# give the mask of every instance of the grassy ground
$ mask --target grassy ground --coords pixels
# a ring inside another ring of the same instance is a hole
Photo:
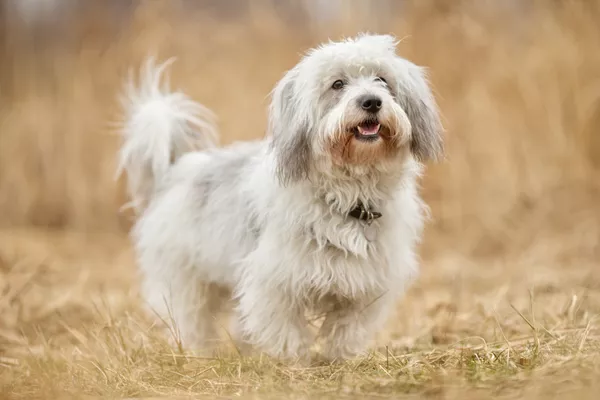
[[[378,338],[369,357],[340,365],[324,365],[303,369],[279,364],[267,358],[240,359],[233,348],[223,350],[222,356],[214,359],[201,359],[169,347],[164,339],[149,324],[140,310],[131,251],[122,237],[110,235],[89,235],[10,230],[0,237],[3,248],[2,280],[0,378],[4,393],[16,398],[57,398],[61,395],[98,395],[112,397],[172,396],[193,394],[249,396],[293,394],[298,397],[375,395],[379,396],[420,395],[447,398],[488,396],[492,393],[499,396],[531,398],[594,398],[599,388],[597,378],[600,368],[600,334],[597,317],[600,307],[600,277],[597,264],[569,266],[514,260],[472,262],[447,256],[426,261],[424,274],[399,307],[386,332]]]
[[[253,6],[241,19],[221,20],[165,7],[166,2],[145,1],[128,22],[97,11],[79,21],[66,22],[61,31],[39,32],[35,38],[13,19],[0,30],[0,241],[0,398],[169,397],[196,395],[232,397],[383,397],[575,399],[596,398],[600,385],[600,193],[597,177],[600,167],[600,57],[599,2],[537,2],[518,12],[481,7],[482,2],[449,2],[426,0],[415,2],[407,15],[381,15],[367,20],[347,9],[336,23],[321,27],[293,24],[263,8]],[[201,359],[169,347],[141,312],[133,255],[125,236],[131,219],[117,210],[124,202],[122,182],[113,181],[116,140],[110,124],[118,120],[117,94],[128,67],[137,65],[147,53],[178,57],[172,81],[218,113],[224,143],[263,136],[266,96],[278,78],[297,61],[300,52],[321,41],[366,29],[403,36],[399,52],[429,68],[448,131],[448,161],[429,168],[422,190],[434,213],[422,248],[423,272],[374,344],[371,356],[340,365],[318,365],[304,370],[261,357],[242,360],[231,347],[214,359]],[[59,41],[61,32],[75,35]]]

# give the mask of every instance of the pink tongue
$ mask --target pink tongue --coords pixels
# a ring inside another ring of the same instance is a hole
[[[358,126],[358,130],[361,135],[374,135],[378,133],[380,126],[380,124],[370,124],[368,125],[360,125]]]

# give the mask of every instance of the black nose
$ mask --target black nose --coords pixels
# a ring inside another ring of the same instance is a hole
[[[381,98],[371,95],[367,95],[369,96],[364,96],[359,99],[359,101],[361,108],[368,112],[372,113],[376,113],[380,110],[382,106],[382,102]]]

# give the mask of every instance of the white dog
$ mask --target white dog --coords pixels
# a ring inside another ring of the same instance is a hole
[[[210,112],[181,93],[172,93],[160,82],[165,65],[155,68],[149,63],[140,89],[130,84],[120,168],[127,172],[129,190],[134,205],[141,215],[132,233],[142,274],[144,299],[166,320],[173,319],[185,347],[202,350],[216,337],[215,314],[232,304],[235,311],[231,330],[234,337],[275,357],[291,359],[307,357],[313,339],[306,317],[307,313],[326,315],[319,333],[326,340],[323,355],[332,360],[358,356],[369,344],[369,339],[382,327],[397,301],[419,268],[415,249],[421,234],[426,208],[418,195],[416,182],[423,162],[442,154],[442,128],[435,102],[421,68],[395,54],[396,40],[388,35],[363,35],[342,41],[327,43],[309,52],[275,87],[270,108],[269,135],[263,140],[216,148],[210,143],[215,134]]]

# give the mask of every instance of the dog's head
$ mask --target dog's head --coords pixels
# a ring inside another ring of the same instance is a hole
[[[395,54],[396,40],[389,35],[361,35],[341,42],[331,42],[310,51],[275,87],[270,110],[270,129],[273,149],[277,160],[277,172],[283,184],[308,177],[312,168],[337,168],[349,170],[366,170],[405,156],[409,151],[419,162],[438,158],[442,153],[442,128],[436,103],[430,90],[423,69]]]

